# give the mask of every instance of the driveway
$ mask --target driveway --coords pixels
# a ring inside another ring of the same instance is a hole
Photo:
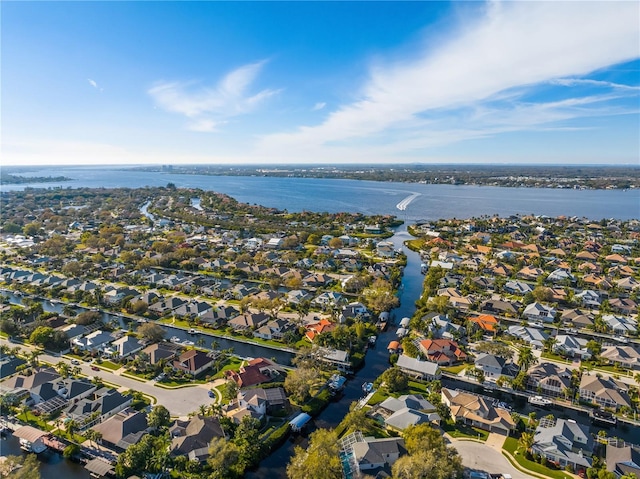
[[[131,389],[144,393],[157,399],[156,403],[165,406],[170,412],[172,416],[185,417],[192,412],[196,412],[201,404],[208,405],[215,401],[207,395],[211,385],[205,384],[176,389],[166,389],[155,386],[153,381],[142,382],[101,369],[97,371],[92,370],[89,363],[81,361],[80,366],[82,374],[89,377],[96,376],[112,384],[117,385],[120,392]],[[43,354],[39,356],[39,360],[54,365],[61,361],[71,364],[69,359]],[[27,351],[34,350],[31,346],[7,342],[4,338],[0,338],[0,344],[6,344],[12,347],[18,346]]]
[[[498,449],[487,444],[468,440],[461,440],[451,439],[451,445],[457,449],[462,459],[463,465],[471,469],[484,471],[488,473],[495,474],[499,473],[504,474],[510,474],[513,479],[537,479],[514,468]]]

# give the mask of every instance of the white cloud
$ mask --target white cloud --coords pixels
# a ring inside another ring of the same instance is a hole
[[[593,114],[592,101],[575,98],[572,105],[573,90],[569,87],[562,102],[537,105],[520,101],[537,86],[554,81],[560,86],[577,86],[565,77],[584,76],[598,69],[640,57],[640,26],[637,21],[638,5],[634,2],[490,2],[481,17],[463,19],[448,38],[427,39],[414,57],[378,63],[372,67],[368,79],[361,89],[360,99],[335,109],[320,125],[299,127],[293,132],[267,135],[261,138],[257,153],[302,155],[314,152],[315,156],[338,151],[351,156],[376,141],[376,152],[385,144],[396,153],[433,144],[488,136],[507,130],[530,129],[550,122]],[[624,88],[610,83],[609,88],[619,93]],[[597,111],[606,113],[606,108],[598,106]],[[398,140],[406,137],[414,139],[407,142]]]
[[[324,109],[326,106],[326,102],[318,102],[313,106],[312,111],[316,111]]]
[[[103,88],[99,87],[96,81],[92,79],[87,79],[88,83],[94,88],[100,91],[101,93],[103,90]]]
[[[148,94],[154,99],[156,105],[170,112],[181,114],[193,120],[186,127],[195,131],[215,131],[217,126],[225,123],[225,119],[249,113],[254,110],[268,98],[278,93],[280,90],[265,89],[253,94],[249,93],[249,89],[256,79],[266,61],[263,61],[243,66],[228,73],[215,85],[210,87],[197,85],[193,82],[158,82],[148,90]]]

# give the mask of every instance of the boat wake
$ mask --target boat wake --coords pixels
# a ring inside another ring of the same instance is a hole
[[[404,211],[411,202],[416,198],[422,194],[420,193],[413,193],[404,199],[399,203],[396,206],[397,210]]]

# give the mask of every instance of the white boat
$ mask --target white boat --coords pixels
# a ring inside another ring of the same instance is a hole
[[[375,345],[376,343],[377,337],[372,335],[372,336],[369,337],[369,341],[368,339],[370,345]]]
[[[174,343],[179,343],[181,342],[180,338],[176,337],[178,336],[174,336],[170,338],[170,341]]]
[[[189,334],[195,334],[197,333],[196,329],[192,328],[189,329]]]
[[[195,343],[191,341],[187,340],[181,343],[185,346],[193,346]]]
[[[529,404],[531,404],[535,406],[544,407],[550,406],[552,403],[552,401],[541,396],[533,396],[528,399]]]
[[[373,388],[373,383],[368,382],[364,382],[362,386],[363,391],[368,394],[369,393],[370,393]]]

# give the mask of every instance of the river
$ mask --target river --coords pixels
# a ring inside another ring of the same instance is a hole
[[[458,218],[487,215],[535,214],[553,216],[562,215],[584,217],[596,220],[604,218],[631,219],[640,217],[640,190],[580,190],[541,188],[510,188],[486,186],[405,183],[311,178],[250,177],[189,175],[166,172],[149,172],[121,167],[67,167],[32,169],[20,174],[27,176],[68,176],[72,181],[40,184],[0,185],[2,191],[22,190],[28,187],[47,188],[74,188],[83,187],[100,188],[162,186],[172,183],[179,187],[196,188],[228,194],[239,201],[296,212],[303,211],[352,212],[399,215],[409,222],[421,219]]]

